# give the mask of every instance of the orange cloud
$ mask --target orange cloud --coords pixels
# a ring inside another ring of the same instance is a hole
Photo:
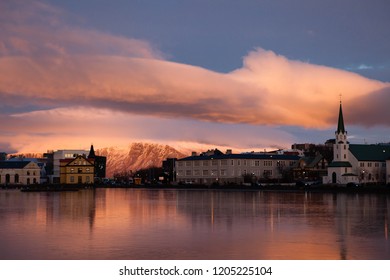
[[[0,33],[0,96],[8,123],[19,122],[19,131],[23,130],[27,135],[13,146],[22,147],[29,137],[40,137],[33,128],[42,130],[44,124],[46,133],[57,133],[57,139],[72,139],[72,133],[84,134],[80,120],[85,118],[83,110],[74,110],[75,106],[98,108],[95,115],[103,113],[100,109],[164,119],[198,120],[203,122],[275,126],[285,125],[312,128],[327,128],[334,125],[335,106],[341,93],[346,105],[353,104],[355,109],[351,121],[355,124],[367,124],[367,119],[361,112],[367,113],[364,106],[375,94],[378,105],[389,96],[383,92],[390,84],[365,78],[351,72],[289,59],[283,56],[258,48],[243,58],[243,67],[229,73],[220,73],[199,67],[166,61],[162,54],[146,41],[117,36],[68,24],[66,20],[67,14],[59,9],[36,1],[27,2],[19,1],[2,1],[0,19],[2,26]],[[49,109],[40,113],[46,118],[55,112],[54,118],[67,121],[60,127],[54,123],[37,119],[29,127],[24,125],[34,114],[34,110]],[[106,129],[121,138],[125,136],[113,131],[111,112],[105,121],[100,118],[101,124],[106,124]],[[382,106],[370,120],[373,125],[387,109]],[[14,135],[19,133],[4,121],[0,126]],[[54,108],[66,108],[75,115],[58,115],[61,111],[53,111]],[[283,144],[292,138],[282,133],[286,140],[275,145]],[[184,141],[195,141],[195,137],[191,136]],[[229,145],[234,143],[223,143],[219,137],[216,141]],[[15,116],[14,112],[27,112]],[[246,148],[254,143],[246,143]],[[263,126],[263,131],[269,131]],[[213,140],[207,138],[205,142]]]

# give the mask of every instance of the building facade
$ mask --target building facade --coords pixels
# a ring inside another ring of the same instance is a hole
[[[299,156],[293,155],[286,155],[259,153],[252,153],[234,154],[229,151],[225,154],[217,150],[213,150],[199,155],[193,154],[192,156],[177,160],[175,168],[176,170],[176,181],[183,183],[205,184],[207,185],[215,183],[226,184],[230,183],[234,184],[238,184],[246,182],[256,182],[264,180],[269,180],[282,179],[288,174],[299,159]]]
[[[328,161],[319,153],[313,157],[303,157],[299,159],[297,163],[293,168],[293,177],[295,181],[321,181],[323,176],[327,174]]]
[[[83,155],[79,155],[72,159],[64,159],[60,160],[60,184],[90,184],[94,182],[94,163],[93,159],[88,159]]]
[[[376,183],[383,184],[389,181],[389,168],[387,167],[390,157],[390,144],[377,144],[373,145],[351,144],[348,142],[347,131],[345,130],[342,106],[341,101],[340,104],[337,130],[335,133],[336,138],[333,149],[333,161],[328,165],[327,175],[323,177],[323,183],[328,184],[337,184],[360,183],[365,184]]]
[[[23,185],[36,184],[40,184],[40,175],[41,169],[36,162],[29,161],[0,161],[0,185],[18,184]]]

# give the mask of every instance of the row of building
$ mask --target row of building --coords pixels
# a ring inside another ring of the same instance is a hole
[[[16,157],[6,160],[5,156],[0,162],[0,185],[23,185],[49,183],[56,184],[88,184],[92,183],[97,179],[106,177],[106,157],[96,155],[92,144],[90,150],[65,150],[49,151],[43,155],[43,158],[32,158]]]
[[[338,121],[335,139],[329,140],[323,145],[322,150],[318,149],[316,154],[306,155],[299,155],[298,150],[308,150],[309,146],[293,146],[294,150],[286,152],[260,153],[245,153],[235,154],[228,150],[225,154],[216,149],[198,155],[194,152],[191,156],[175,161],[175,167],[176,181],[189,184],[194,183],[204,184],[221,183],[249,183],[265,181],[294,182],[302,180],[327,184],[338,184],[345,185],[349,183],[366,184],[374,183],[385,184],[390,184],[390,144],[361,145],[349,143],[345,128],[341,101],[340,103]],[[166,162],[167,168],[173,165]]]
[[[163,170],[169,181],[190,184],[233,184],[267,182],[285,182],[308,181],[327,184],[370,183],[390,184],[390,144],[363,145],[349,144],[344,122],[342,105],[340,101],[337,128],[334,139],[329,140],[323,145],[319,146],[308,144],[293,145],[292,150],[286,151],[276,151],[271,153],[261,152],[253,152],[236,154],[229,150],[223,153],[217,149],[198,154],[194,152],[191,156],[179,159],[168,159],[163,162]],[[104,178],[106,174],[106,158],[95,154],[92,144],[90,151],[78,150],[63,150],[46,152],[43,159],[13,159],[0,161],[0,184],[21,184],[54,183],[75,184],[92,183],[98,178]]]

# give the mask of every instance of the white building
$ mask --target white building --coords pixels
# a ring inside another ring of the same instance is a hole
[[[40,184],[40,175],[41,169],[36,162],[29,161],[0,161],[0,185],[17,184],[25,185],[34,184]]]
[[[252,153],[234,154],[229,150],[224,154],[218,150],[214,150],[200,155],[194,155],[176,161],[176,182],[203,184],[222,183],[234,183],[236,184],[244,182],[244,178],[247,176],[253,181],[273,179],[281,179],[288,174],[291,169],[299,159],[299,156],[293,155],[289,155]]]
[[[341,102],[340,104],[337,131],[335,132],[336,140],[333,149],[333,161],[328,165],[328,175],[323,177],[323,184],[346,184],[351,182],[356,183],[389,183],[390,179],[389,167],[388,166],[390,162],[390,145],[382,144],[371,145],[349,144],[347,137],[347,132],[345,129]]]

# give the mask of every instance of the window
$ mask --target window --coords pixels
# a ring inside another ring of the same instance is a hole
[[[203,161],[203,166],[209,166],[209,162],[207,161]]]
[[[255,166],[260,166],[260,161],[259,160],[255,160],[254,163]]]
[[[234,160],[231,160],[231,164],[233,167],[234,163]]]
[[[264,166],[272,166],[273,165],[271,160],[266,161],[268,160],[264,161]]]
[[[70,182],[73,183],[74,183],[74,176],[70,176]]]
[[[241,161],[239,160],[237,160],[237,165],[240,166],[241,165]]]
[[[186,170],[186,174],[185,172],[186,176],[191,176],[192,174],[191,170]]]
[[[200,176],[200,170],[194,170],[194,175],[196,176]]]
[[[226,170],[225,169],[221,169],[220,173],[222,177],[223,176],[224,176],[228,175],[226,174]]]
[[[215,170],[215,169],[211,171],[211,176],[217,176],[218,174],[218,170]]]
[[[277,161],[277,166],[280,167],[284,167],[285,165],[285,161]]]
[[[245,161],[243,162],[245,167],[247,164],[247,160],[243,160]]]
[[[186,161],[185,165],[188,166],[192,166],[192,162],[190,161]]]
[[[212,160],[212,165],[214,166],[218,166],[218,160]]]
[[[227,160],[225,159],[226,160],[221,160],[221,164],[222,166],[226,166],[227,164]]]
[[[364,162],[360,162],[360,167],[364,167]]]
[[[74,168],[71,168],[70,171],[70,173],[74,173]]]
[[[78,168],[78,173],[83,173],[83,172],[82,168]]]
[[[184,166],[184,162],[178,162],[178,166],[180,167]]]
[[[208,176],[209,174],[208,170],[203,170],[202,174],[204,175],[202,176]]]
[[[370,162],[366,163],[368,164],[368,167],[372,167],[372,163]]]
[[[200,161],[194,161],[194,166],[200,166]]]
[[[86,183],[90,183],[90,177],[88,176],[86,176]]]
[[[344,154],[344,159],[346,159],[346,154]]]

